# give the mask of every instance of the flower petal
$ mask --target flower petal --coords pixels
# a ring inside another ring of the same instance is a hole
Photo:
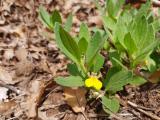
[[[93,87],[93,82],[92,78],[89,78],[85,80],[85,83],[86,87]]]
[[[102,82],[101,81],[97,79],[97,80],[94,81],[94,86],[93,86],[96,90],[100,90],[102,87]]]

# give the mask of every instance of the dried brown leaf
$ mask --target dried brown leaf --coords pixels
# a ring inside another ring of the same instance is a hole
[[[5,33],[9,33],[14,35],[20,38],[24,38],[22,39],[26,38],[25,29],[26,29],[24,25],[14,26],[14,27],[10,25],[5,25],[7,26],[3,26],[1,27],[0,25],[0,31],[1,31]]]
[[[5,49],[4,55],[3,55],[6,60],[9,60],[13,58],[14,57],[14,53],[13,49],[7,49],[6,51]]]
[[[11,101],[7,102],[1,102],[0,105],[0,113],[3,114],[15,107],[17,104],[15,101]]]
[[[28,111],[28,116],[29,118],[33,118],[37,117],[38,107],[39,104],[42,99],[43,98],[41,98],[45,90],[46,85],[46,81],[42,80],[35,80],[31,82],[29,90],[30,94],[30,97],[29,95],[27,103]]]
[[[157,71],[153,73],[149,76],[149,81],[153,83],[158,83],[160,81],[159,77],[160,79],[160,71]]]
[[[41,60],[40,64],[38,66],[40,70],[41,68],[41,70],[46,72],[51,73],[51,71],[48,64],[47,60]]]
[[[12,77],[9,72],[4,69],[5,68],[0,67],[0,80],[7,84],[15,84],[15,81],[13,81]]]
[[[20,48],[15,51],[15,56],[16,56],[18,60],[22,61],[27,59],[28,51],[24,48]]]
[[[83,88],[75,88],[77,89],[69,88],[64,88],[65,101],[66,100],[68,104],[69,105],[70,105],[74,111],[74,112],[78,113],[79,112],[84,112],[86,104],[86,97],[85,99],[86,90]]]
[[[27,76],[31,74],[34,68],[34,67],[33,63],[27,60],[23,60],[25,61],[22,61],[16,64],[16,75],[18,76],[23,75]]]

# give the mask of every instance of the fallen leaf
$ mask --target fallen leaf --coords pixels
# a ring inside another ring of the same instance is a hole
[[[9,50],[5,50],[4,55],[3,55],[6,60],[9,60],[13,58],[14,57],[14,53],[13,49],[7,49]]]
[[[15,55],[19,61],[22,61],[27,59],[28,51],[24,48],[20,48],[15,51]]]
[[[86,120],[83,114],[78,114],[77,119],[75,120]]]
[[[62,93],[56,93],[54,92],[50,94],[49,95],[46,100],[45,100],[43,104],[46,105],[50,105],[48,107],[50,107],[52,105],[59,105],[64,104],[64,97]],[[45,108],[49,109],[47,107]]]
[[[7,84],[15,84],[15,83],[12,78],[12,77],[9,73],[9,72],[4,69],[5,68],[0,67],[0,80]]]
[[[51,73],[51,71],[48,64],[47,60],[43,59],[45,60],[41,60],[39,65],[37,67],[41,70],[46,72]]]
[[[86,97],[85,99],[86,90],[83,88],[75,88],[77,89],[69,88],[64,88],[64,92],[65,100],[67,101],[68,105],[70,105],[72,107],[73,111],[77,113],[80,112],[84,112],[86,104]]]
[[[19,76],[23,75],[27,76],[31,74],[34,69],[34,67],[33,63],[27,60],[24,60],[16,64],[16,75]]]
[[[13,34],[18,37],[20,38],[24,38],[22,39],[26,38],[25,32],[25,28],[26,29],[24,25],[22,25],[14,26],[14,27],[10,25],[8,25],[1,27],[0,25],[0,31],[7,33]]]
[[[16,1],[14,0],[4,0],[6,1],[2,3],[4,4],[0,3],[2,4],[0,9],[1,11],[5,10],[10,12],[10,6]],[[2,1],[1,0],[1,2],[2,2]]]
[[[14,108],[17,104],[15,101],[11,101],[7,102],[0,102],[0,113],[3,114],[10,110]]]
[[[92,24],[96,24],[96,26],[101,27],[103,23],[102,22],[101,17],[97,15],[98,16],[90,16],[89,22],[92,26]]]
[[[153,83],[157,83],[160,82],[160,71],[157,71],[155,72],[149,76],[149,81]]]
[[[46,85],[46,81],[42,80],[37,80],[39,79],[35,80],[30,83],[30,87],[29,89],[30,95],[27,100],[28,115],[29,118],[33,118],[37,117],[38,107],[39,104],[42,99],[41,98],[45,90]]]
[[[65,114],[65,116],[63,118],[63,120],[77,120],[77,115],[73,114],[70,114],[69,113]]]

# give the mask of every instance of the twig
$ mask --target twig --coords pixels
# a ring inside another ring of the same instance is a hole
[[[139,118],[139,120],[143,120],[142,119],[140,115],[140,112],[134,109],[130,109],[132,110],[128,109],[128,111],[132,112],[131,113]]]
[[[141,112],[147,116],[151,117],[151,118],[156,120],[160,120],[160,117],[157,116],[150,112],[145,111],[142,109],[138,107],[138,105],[132,102],[128,101],[127,103],[134,108]]]
[[[81,112],[85,119],[88,120],[89,120],[86,114],[84,113],[86,112]]]
[[[55,108],[60,106],[61,105],[63,104],[54,105],[50,104],[43,104],[43,106],[39,108],[41,111],[47,110],[50,109],[55,109]]]
[[[125,120],[125,119],[120,117],[120,116],[115,115],[114,113],[110,113],[110,115],[111,117],[116,119],[119,120]]]
[[[108,117],[108,115],[106,114],[95,114],[91,113],[87,116],[89,116],[89,118],[93,118],[102,117]]]
[[[91,114],[90,113],[89,118],[91,118],[104,117],[109,117],[109,115],[105,114]],[[121,118],[113,113],[112,114],[111,112],[110,117],[114,118],[118,120],[126,120],[122,118]]]
[[[0,86],[3,87],[7,88],[18,94],[21,93],[19,92],[21,91],[16,88],[10,85],[3,83],[5,82],[0,81]]]

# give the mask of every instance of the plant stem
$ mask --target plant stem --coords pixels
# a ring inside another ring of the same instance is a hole
[[[88,76],[87,73],[87,71],[84,65],[84,63],[81,59],[79,66],[80,64],[80,67],[83,73],[87,76]]]

